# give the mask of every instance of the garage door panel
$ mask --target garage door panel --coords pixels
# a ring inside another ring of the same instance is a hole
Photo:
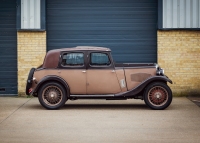
[[[118,45],[116,44],[121,44],[121,46],[129,45],[130,46],[139,45],[137,46],[142,45],[150,45],[148,46],[154,45],[154,41],[153,41],[149,39],[145,40],[141,40],[123,39],[125,40],[121,39],[118,39],[118,41],[110,39],[92,39],[94,40],[90,39],[91,40],[83,39],[72,39],[68,40],[57,40],[51,41],[54,46],[55,44],[55,46],[59,44],[63,45],[63,44],[67,43],[66,44],[72,43],[71,44],[75,43],[73,44],[79,44],[77,45],[84,44],[101,44],[105,45],[109,43],[111,44]],[[122,44],[125,43],[127,44]],[[134,41],[134,45],[133,43]],[[130,48],[129,46],[128,48]]]
[[[122,55],[122,49],[125,47],[127,47],[131,50],[128,52],[132,52],[130,53],[135,54],[135,50],[133,48],[134,46],[136,49],[136,50],[140,50],[145,51],[145,48],[143,47],[146,47],[150,49],[151,49],[151,52],[155,52],[152,49],[153,46],[157,47],[156,46],[156,44],[152,41],[149,42],[145,41],[140,42],[136,41],[137,42],[133,44],[133,41],[129,40],[131,41],[125,42],[123,43],[117,40],[116,40],[112,42],[111,41],[99,40],[98,41],[92,40],[93,41],[89,40],[85,41],[75,40],[74,41],[70,40],[70,42],[67,42],[67,40],[63,40],[63,41],[50,42],[48,43],[52,45],[47,47],[50,49],[55,49],[55,47],[60,48],[68,47],[83,46],[96,46],[105,47],[109,47],[113,50],[112,52],[114,55],[114,51],[118,49],[120,49]],[[149,46],[147,47],[146,44],[147,43],[149,43]],[[141,50],[140,48],[141,44],[143,46]]]
[[[17,95],[17,39],[16,20],[16,0],[5,0],[1,2],[0,7],[0,55],[0,95]]]
[[[5,31],[12,31],[9,29],[13,28],[16,28],[16,25],[14,24],[2,24],[0,28],[0,30]]]
[[[8,29],[7,30],[3,29],[2,30],[0,34],[0,36],[4,36],[15,37],[16,39],[16,31],[15,31]],[[14,39],[9,39],[12,40]],[[15,28],[16,28],[16,27],[15,26]]]
[[[6,25],[8,23],[14,23],[16,21],[13,17],[13,19],[5,19],[1,21],[0,20],[0,24],[5,24]]]
[[[55,30],[63,30],[61,29],[70,30],[77,30],[75,31],[85,30],[85,31],[89,30],[93,31],[91,30],[114,30],[116,31],[120,29],[121,31],[128,30],[126,31],[131,30],[135,30],[135,27],[142,29],[143,28],[145,30],[150,29],[149,27],[150,26],[151,26],[150,24],[134,24],[128,23],[125,25],[122,23],[94,23],[96,24],[92,23],[78,23],[72,24],[68,23],[68,24],[51,25],[48,27],[51,28],[51,26],[53,31],[53,27],[57,26],[58,26],[60,27]],[[153,28],[154,27],[150,28],[153,29]],[[148,26],[146,25],[149,25],[149,26]],[[147,26],[146,28],[145,26],[146,26]],[[154,28],[155,30],[155,27]]]
[[[154,23],[156,22],[152,19],[148,17],[152,15],[150,15],[143,16],[143,15],[142,13],[140,17],[139,15],[138,18],[130,20],[131,19],[127,19],[133,16],[132,15],[128,16],[123,16],[122,14],[121,19],[119,15],[118,18],[118,19],[113,16],[98,16],[98,18],[97,20],[97,16],[90,16],[92,17],[86,16],[81,16],[65,17],[60,17],[60,19],[62,19],[59,24],[73,24],[82,23],[80,24],[89,23],[119,23],[117,22],[122,23],[130,23],[134,24],[139,23],[144,24],[144,22],[150,23]],[[56,18],[56,16],[54,21],[53,19],[51,24],[57,23],[55,21],[59,20],[59,18]],[[141,17],[142,15],[145,19],[146,20],[142,19],[141,18]],[[76,19],[73,18],[76,17]],[[153,15],[155,14],[151,14]]]
[[[65,32],[63,32],[62,28],[58,28],[57,31],[54,29],[52,30],[56,32],[55,33],[53,32],[49,32],[48,35],[53,34],[54,36],[57,32],[57,35],[63,35],[67,34],[68,35],[72,35],[78,33],[80,33],[80,35],[86,35],[90,33],[94,33],[96,35],[101,35],[101,33],[105,33],[107,35],[115,35],[114,33],[118,32],[117,33],[117,34],[121,33],[125,33],[126,35],[124,36],[128,35],[126,33],[132,32],[132,35],[134,35],[134,32],[138,32],[132,27],[105,27],[107,28],[103,27],[96,27],[94,28],[88,27],[84,29],[84,27],[76,27],[78,28],[73,27],[69,28],[65,28],[64,26],[62,27],[66,29],[65,30]],[[150,31],[155,29],[154,27],[148,28],[148,26],[145,26],[147,27],[141,29]],[[155,33],[157,32],[150,32],[154,38],[155,37],[156,37]],[[140,34],[142,35],[146,33],[144,33],[144,32]],[[53,37],[55,38],[53,39],[59,39],[57,38]],[[96,37],[91,37],[94,38]],[[118,30],[119,29],[121,30]]]
[[[147,16],[146,20],[142,19],[133,20],[126,18],[125,17],[121,18],[121,20],[111,17],[112,18],[107,18],[106,20],[100,17],[98,17],[98,20],[96,17],[90,18],[92,19],[87,20],[86,18],[78,17],[76,18],[78,19],[72,19],[68,18],[68,20],[66,17],[60,18],[63,20],[58,23],[60,24],[56,23],[56,17],[55,20],[51,20],[48,22],[50,22],[49,26],[56,26],[58,24],[58,25],[67,24],[74,24],[79,23],[81,22],[82,24],[87,23],[109,23],[113,24],[118,23],[125,23],[140,24],[145,24],[143,25],[150,24],[155,24],[154,20],[147,18],[150,16]],[[149,23],[142,23],[140,22],[145,22],[144,21]],[[97,19],[95,20],[94,18],[95,18]]]
[[[156,62],[157,60],[157,0],[113,0],[109,1],[105,0],[98,1],[88,0],[59,0],[57,1],[47,1],[47,45],[48,50],[58,48],[81,46],[100,46],[107,47],[111,48],[114,57],[117,62]]]
[[[87,38],[98,39],[99,37],[103,39],[110,38],[108,39],[120,38],[118,37],[128,38],[132,39],[133,38],[140,38],[138,37],[145,38],[156,38],[155,34],[157,33],[155,32],[154,34],[153,32],[149,33],[146,33],[146,34],[140,31],[132,30],[127,30],[128,28],[127,29],[123,28],[117,27],[120,28],[121,30],[115,30],[114,28],[105,28],[95,27],[98,28],[93,30],[88,28],[89,29],[82,29],[78,30],[78,29],[72,31],[72,28],[71,30],[67,30],[64,32],[61,31],[63,30],[56,30],[58,31],[52,30],[54,31],[50,32],[48,38],[52,40],[53,39],[58,40],[60,39],[64,39],[68,38],[72,39],[76,38],[83,39]],[[56,39],[55,38],[54,35],[60,36],[56,38]],[[152,30],[150,29],[144,29],[147,30]],[[80,32],[81,30],[81,34]],[[100,29],[102,30],[99,30]],[[94,36],[96,37],[93,37]]]
[[[5,39],[7,40],[2,40],[2,43],[0,40],[0,47],[2,50],[3,51],[8,49],[13,50],[9,52],[14,52],[15,50],[15,54],[16,54],[17,49],[12,48],[15,47],[16,47],[16,43],[13,43],[17,41],[13,40],[9,40]],[[4,56],[3,53],[2,56]],[[9,39],[9,38],[8,37],[8,39]],[[8,56],[9,56],[9,55],[8,54]],[[15,55],[15,57],[16,57],[16,56]]]
[[[1,71],[5,71],[6,68],[8,72],[10,71],[14,71],[12,72],[17,71],[16,63],[15,59],[11,59],[15,62],[8,62],[8,60],[4,60],[2,61],[1,59],[0,63]],[[5,75],[4,74],[4,76],[5,76]]]
[[[16,75],[14,74],[17,74],[17,71],[6,71],[8,72],[1,71],[0,74],[1,74],[0,77],[3,82],[5,82],[5,80],[9,80],[12,81],[12,83],[16,83],[14,82],[13,81],[17,79]],[[10,75],[8,78],[6,75],[6,74]],[[1,81],[1,83],[2,83],[2,82]]]
[[[86,38],[90,36],[87,36],[83,37],[79,36],[75,37],[77,36],[70,37],[66,36],[66,38],[66,39],[59,39],[58,40],[52,39],[48,39],[52,41],[48,43],[51,44],[55,45],[60,43],[60,44],[68,42],[69,45],[69,41],[71,43],[89,43],[87,42],[92,43],[102,43],[100,42],[107,43],[114,43],[112,44],[117,43],[115,44],[115,46],[119,46],[119,45],[116,45],[116,44],[120,44],[121,47],[123,45],[125,45],[129,44],[130,46],[133,45],[138,45],[136,44],[145,45],[143,44],[151,46],[153,42],[153,45],[155,45],[155,43],[153,41],[157,39],[150,37],[144,37],[140,36],[136,37],[137,35],[135,36],[125,36],[127,37],[119,36],[112,36],[116,39],[116,40],[109,39],[111,38],[110,37],[106,36],[102,38],[101,36],[99,39],[92,38],[89,40]],[[132,42],[135,42],[135,44],[132,44]],[[145,42],[146,43],[141,43],[141,42]],[[59,36],[62,38],[64,37]],[[140,39],[143,38],[143,40]],[[97,35],[92,35],[95,36]],[[68,40],[65,40],[67,39],[68,38]],[[117,40],[118,40],[119,41],[115,41]],[[122,44],[121,43],[122,41]],[[125,43],[126,42],[128,43]],[[123,44],[124,43],[126,44]]]
[[[16,11],[12,9],[14,8],[10,8],[5,7],[7,8],[1,8],[1,10],[0,17],[5,18],[8,16],[11,17],[15,17]],[[10,7],[10,5],[8,6]]]
[[[129,6],[139,7],[143,6],[145,7],[151,5],[155,5],[155,4],[148,0],[132,0],[132,1],[128,0],[111,0],[107,1],[103,0],[105,1],[99,0],[94,1],[92,0],[81,0],[83,1],[79,0],[55,0],[57,1],[53,1],[49,3],[48,4],[49,8],[50,6],[52,7],[54,6],[65,9],[66,8],[65,5],[68,5],[70,7],[77,7],[81,8],[90,7],[112,7],[121,5],[119,6],[124,7],[131,7]],[[132,2],[133,1],[134,1],[134,3]],[[78,2],[78,6],[77,4]]]
[[[3,89],[6,91],[2,91],[0,90],[0,95],[12,94],[16,94],[17,92],[17,86],[15,82],[13,82],[13,80],[17,80],[17,78],[16,77],[12,79],[9,79],[0,77],[1,78],[3,79],[3,82],[0,83],[0,89],[5,88]]]
[[[51,30],[51,34],[48,35],[48,39],[51,40],[55,39],[55,35],[56,35],[60,38],[58,39],[66,39],[71,38],[69,39],[79,38],[77,39],[86,38],[84,37],[90,38],[94,36],[103,37],[111,38],[109,37],[111,36],[122,37],[120,36],[126,37],[128,36],[134,38],[138,37],[145,38],[158,38],[154,35],[156,35],[156,31],[154,34],[153,32],[145,33],[140,30],[124,30],[112,31],[112,33],[110,33],[106,31],[99,30],[83,31],[80,32],[80,31],[67,30],[63,32],[58,30]],[[120,35],[120,33],[126,33],[126,35]],[[68,34],[70,31],[70,35]],[[84,33],[87,32],[87,34]],[[52,34],[53,33],[55,34]]]
[[[63,10],[69,14],[67,17],[66,16],[66,14],[61,10],[62,11],[58,11],[58,9],[54,9],[52,10],[50,15],[49,16],[55,17],[60,18],[58,17],[66,18],[73,18],[73,16],[76,16],[82,18],[82,19],[86,17],[97,17],[97,16],[104,19],[104,17],[110,17],[120,19],[120,18],[124,19],[125,18],[129,18],[130,16],[130,15],[135,17],[133,18],[141,18],[141,16],[148,18],[149,18],[148,15],[152,15],[157,13],[154,11],[152,11],[153,9],[154,8],[143,11],[145,10],[144,8],[142,12],[134,8],[134,10],[130,10],[126,8],[127,9],[122,8],[122,9],[117,8],[113,9],[98,8],[94,8],[94,11],[89,8],[90,9],[82,9],[81,13],[80,14],[80,10],[70,9],[69,10],[65,9]],[[56,16],[59,14],[59,17]],[[90,19],[85,19],[88,20]],[[132,7],[131,9],[133,9]],[[148,14],[147,12],[148,10]],[[146,15],[143,15],[144,14]]]
[[[127,63],[131,62],[130,61],[130,60],[135,63],[139,63],[136,61],[135,60],[135,59],[140,58],[141,59],[140,61],[141,63],[145,63],[147,62],[145,61],[150,60],[148,62],[149,64],[149,62],[154,63],[153,57],[154,58],[156,55],[157,54],[147,55],[140,54],[142,55],[136,55],[134,56],[130,54],[131,55],[126,55],[126,59],[124,59],[124,56],[120,54],[118,55],[113,56],[114,61],[116,61],[115,59],[117,59],[117,61],[124,61],[122,62]],[[151,59],[149,60],[149,57],[153,58],[152,59],[151,61]]]
[[[9,70],[14,70],[12,71],[16,70],[17,72],[17,68],[15,67],[2,67],[1,71],[3,72],[7,72]],[[5,65],[4,64],[4,66],[5,66]]]

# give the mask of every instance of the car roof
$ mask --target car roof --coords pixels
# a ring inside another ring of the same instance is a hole
[[[59,60],[60,52],[67,51],[112,51],[108,48],[101,47],[87,46],[76,46],[78,47],[70,48],[66,48],[56,49],[48,51],[46,55],[44,60],[43,65],[42,67],[45,68],[56,68],[58,64]]]
[[[76,46],[78,47],[68,48],[64,48],[51,50],[49,51],[54,52],[69,51],[88,51],[86,50],[91,51],[112,51],[108,48],[102,47],[88,46]]]

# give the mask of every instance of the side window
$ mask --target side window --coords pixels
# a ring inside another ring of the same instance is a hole
[[[91,53],[90,56],[90,65],[95,66],[106,66],[110,65],[111,62],[110,62],[108,54],[104,53]]]
[[[84,54],[82,53],[67,53],[63,55],[62,59],[62,63],[60,63],[64,66],[83,66],[84,64]]]

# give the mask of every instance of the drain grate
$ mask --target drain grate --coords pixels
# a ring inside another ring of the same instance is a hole
[[[200,100],[191,100],[194,102],[199,102],[200,104]]]
[[[191,96],[186,98],[190,99],[189,100],[195,104],[200,107],[200,97],[199,96],[197,97],[198,96],[192,97]]]

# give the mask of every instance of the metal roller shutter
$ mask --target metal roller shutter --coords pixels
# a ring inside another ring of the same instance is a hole
[[[81,46],[101,46],[111,48],[113,57],[116,62],[157,62],[157,0],[60,0],[52,1],[48,0],[47,3],[47,50],[59,48]]]
[[[16,0],[2,0],[0,4],[0,95],[17,95],[17,40],[16,21]]]

